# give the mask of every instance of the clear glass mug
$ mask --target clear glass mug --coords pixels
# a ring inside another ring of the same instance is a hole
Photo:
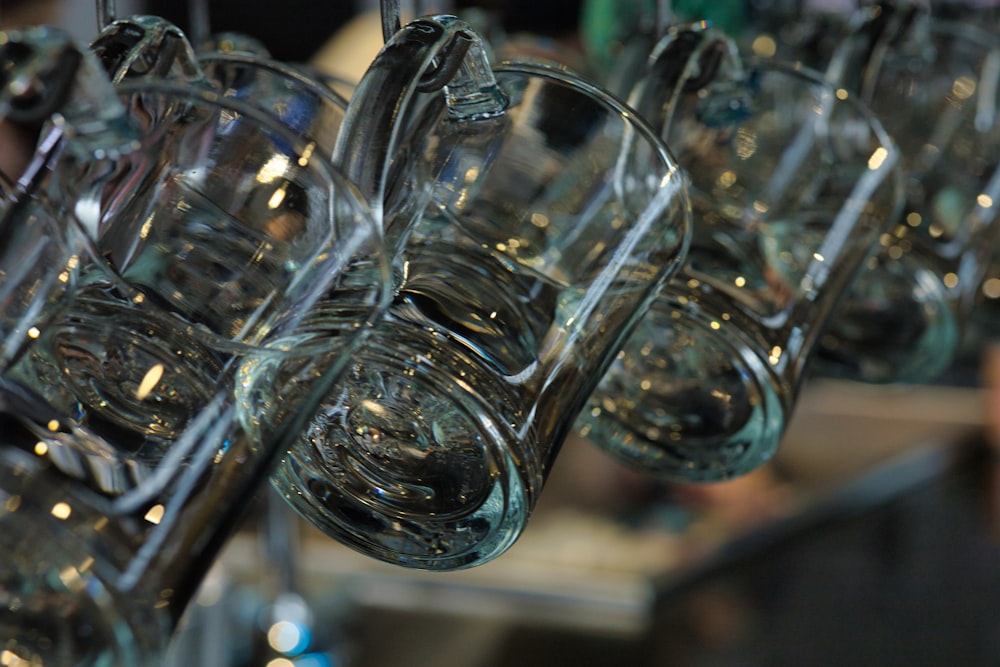
[[[121,465],[122,442],[95,434],[21,384],[0,376],[0,540],[5,556],[0,565],[0,634],[7,658],[17,664],[129,666],[160,664],[175,629],[223,544],[266,481],[277,458],[290,446],[343,369],[352,351],[386,301],[389,278],[387,257],[379,258],[378,236],[366,209],[358,199],[338,205],[339,213],[355,216],[355,239],[333,252],[342,253],[337,269],[329,273],[323,301],[296,303],[258,345],[244,347],[184,429],[172,441],[170,451],[135,484],[118,485],[111,481],[137,468]],[[341,306],[356,326],[339,331],[334,340],[313,325]]]
[[[1000,36],[973,24],[937,18],[917,3],[880,3],[858,12],[858,29],[843,41],[828,69],[827,76],[856,93],[868,104],[900,146],[906,181],[906,204],[894,227],[880,240],[881,250],[850,290],[822,342],[817,359],[816,372],[870,382],[931,382],[949,367],[968,329],[1000,238],[1000,125],[997,121],[1000,78]]]
[[[256,109],[182,84],[123,82],[115,93],[85,52],[75,52],[89,78],[74,79],[53,109],[60,117],[0,220],[5,239],[0,257],[0,322],[16,322],[20,328],[2,331],[12,350],[0,381],[0,533],[5,555],[0,567],[0,637],[9,660],[48,665],[156,665],[175,625],[217,552],[280,455],[296,437],[356,347],[388,305],[391,283],[381,233],[356,188],[309,145]],[[48,30],[4,35],[4,45],[18,44],[2,71],[22,73],[22,45],[39,57],[74,49],[60,34]],[[111,131],[122,120],[131,121],[130,132]],[[62,251],[39,259],[31,251]]]
[[[223,45],[218,44],[216,50],[196,52],[182,31],[161,17],[137,15],[114,20],[105,27],[91,45],[113,83],[144,78],[167,80],[208,88],[268,112],[276,122],[284,124],[306,141],[312,141],[326,157],[331,157],[344,114],[346,100],[303,68],[277,61],[266,54],[241,51],[222,51]]]
[[[43,125],[35,152],[17,183],[4,183],[5,201],[0,209],[0,261],[6,269],[0,280],[0,371],[22,354],[24,343],[37,332],[47,313],[57,312],[68,300],[75,271],[47,270],[67,266],[81,257],[97,257],[88,232],[76,224],[78,218],[59,209],[105,181],[116,161],[137,148],[137,136],[98,61],[65,32],[44,26],[4,32],[0,52],[0,118],[11,122]],[[60,197],[47,197],[45,190],[60,190]]]
[[[715,481],[746,473],[767,461],[776,452],[819,339],[846,287],[902,206],[897,149],[877,119],[858,101],[803,67],[741,57],[727,36],[701,24],[671,29],[652,53],[649,68],[629,99],[640,112],[653,120],[690,180],[695,232],[687,259],[665,287],[595,391],[577,425],[582,434],[623,462],[653,474],[685,481]]]
[[[393,163],[386,168],[364,152],[345,150],[343,156],[364,155],[367,164],[353,167],[364,191],[391,201],[394,192],[430,192],[430,205],[410,219],[396,215],[386,220],[407,223],[386,232],[397,251],[397,287],[391,312],[359,352],[351,368],[274,475],[274,484],[303,517],[336,539],[374,558],[409,567],[441,571],[481,564],[501,554],[517,539],[537,500],[550,466],[588,394],[657,290],[682,259],[690,234],[686,185],[664,145],[633,110],[595,86],[565,72],[531,64],[490,67],[474,33],[453,17],[435,17],[411,22],[389,41],[352,96],[344,126],[367,131],[342,136],[345,142],[386,142],[385,123],[406,129],[398,149],[380,145]],[[411,65],[449,33],[468,44],[441,94],[409,105],[398,103],[425,73]]]
[[[187,84],[155,84],[142,78],[130,84],[150,86],[110,98],[123,106],[134,123],[139,148],[103,166],[104,179],[90,181],[88,191],[57,189],[64,179],[47,180],[46,188],[8,216],[7,227],[20,235],[33,220],[88,248],[64,258],[64,286],[71,286],[69,301],[53,308],[46,304],[19,323],[32,335],[30,349],[6,370],[11,377],[36,388],[48,402],[90,430],[116,441],[122,455],[130,483],[140,483],[143,469],[156,465],[212,394],[241,348],[263,341],[291,302],[315,299],[340,256],[330,249],[352,238],[349,220],[336,215],[339,196],[360,197],[353,185],[332,180],[330,165],[315,149],[265,113],[234,100]],[[341,321],[338,309],[314,325],[333,340],[357,326],[353,319]],[[80,164],[60,153],[53,172],[70,178],[97,169],[93,163]],[[28,279],[53,280],[45,265],[35,265]],[[7,247],[12,260],[19,249]]]

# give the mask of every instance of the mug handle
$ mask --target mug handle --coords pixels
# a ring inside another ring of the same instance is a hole
[[[926,0],[877,0],[862,7],[852,19],[849,34],[837,47],[825,71],[827,78],[860,94],[863,100],[870,101],[874,96],[874,90],[886,54],[918,24],[921,18],[930,16],[930,7]]]
[[[81,164],[107,158],[113,159],[136,150],[137,136],[111,82],[96,56],[87,48],[77,44],[66,31],[48,25],[0,33],[0,72],[0,117],[18,123],[47,123],[41,134],[55,134],[65,139],[62,149],[70,151]]]
[[[184,32],[171,22],[156,16],[133,16],[128,18],[115,20],[102,29],[100,33],[91,43],[91,50],[97,55],[113,84],[120,84],[124,79],[134,76],[148,76],[186,82],[211,88],[199,64],[193,48]],[[142,70],[135,69],[138,64]]]
[[[469,25],[456,17],[442,15],[415,20],[403,27],[387,42],[359,82],[349,102],[334,151],[333,161],[359,189],[379,222],[385,224],[384,203],[391,162],[401,145],[401,138],[423,95],[444,92],[450,118],[460,122],[501,116],[506,108],[506,98],[498,87],[480,39]]]
[[[629,97],[629,103],[641,116],[650,120],[665,140],[668,136],[680,96],[702,88],[722,77],[742,80],[743,68],[737,45],[724,33],[702,22],[674,26],[668,30],[653,49],[648,59],[646,73],[634,87]],[[671,91],[666,96],[664,90]]]

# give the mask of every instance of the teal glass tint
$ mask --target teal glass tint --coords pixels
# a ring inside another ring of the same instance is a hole
[[[35,275],[65,275],[69,297],[55,307],[33,312],[36,335],[0,381],[0,536],[5,552],[0,571],[4,601],[0,632],[9,659],[44,665],[155,665],[208,567],[250,501],[342,372],[350,355],[385,310],[390,294],[389,263],[375,221],[356,188],[305,143],[254,109],[194,87],[143,80],[119,84],[117,94],[138,132],[139,150],[113,160],[112,178],[88,182],[93,189],[81,191],[38,189],[35,201],[17,197],[5,220],[15,232],[57,204],[60,215],[48,221],[53,228],[73,222],[96,251],[63,264],[30,266]],[[63,152],[53,164],[67,170]]]
[[[964,337],[985,284],[1000,230],[1000,135],[998,85],[1000,81],[1000,37],[987,29],[918,12],[889,14],[890,7],[881,7],[862,29],[844,41],[831,64],[828,75],[859,94],[883,122],[900,147],[906,177],[905,206],[895,225],[880,240],[880,251],[852,287],[821,343],[816,372],[872,382],[931,382],[949,367]]]
[[[313,144],[302,142],[260,112],[210,92],[180,86],[184,94],[164,93],[160,88],[140,89],[122,98],[135,119],[149,123],[141,129],[142,149],[117,163],[117,177],[72,205],[82,227],[96,231],[92,240],[102,262],[78,261],[71,272],[77,284],[69,310],[39,330],[31,352],[8,372],[26,381],[42,379],[47,401],[75,414],[93,430],[133,434],[138,439],[134,455],[157,459],[211,394],[233,351],[260,343],[294,302],[313,300],[340,256],[331,250],[354,236],[350,216],[338,208],[357,194],[348,183],[333,182]],[[333,310],[328,321],[315,324],[331,334],[356,326],[353,315],[342,322]]]
[[[817,73],[792,65],[741,57],[726,36],[700,25],[671,30],[654,51],[650,68],[630,99],[639,111],[658,122],[662,135],[691,182],[693,238],[686,261],[664,288],[595,391],[577,425],[581,433],[622,461],[651,473],[688,481],[716,481],[751,471],[770,459],[777,449],[817,343],[841,295],[899,211],[902,193],[897,150],[877,119],[851,95],[844,94]]]
[[[540,494],[548,471],[583,402],[664,279],[677,267],[689,240],[689,212],[684,179],[655,133],[624,104],[576,76],[543,66],[516,64],[484,68],[474,42],[443,94],[419,102],[402,122],[407,147],[391,154],[392,170],[370,165],[388,202],[400,190],[430,193],[429,205],[396,234],[397,293],[389,314],[359,352],[348,373],[280,467],[273,482],[302,516],[336,539],[378,559],[408,567],[442,571],[481,564],[503,553],[517,539]],[[409,23],[382,53],[393,64],[409,43],[432,44],[456,24],[448,17]],[[411,78],[391,89],[361,80],[347,113],[374,114],[365,103],[411,85]],[[377,59],[366,77],[398,72]],[[384,134],[357,139],[384,142]]]

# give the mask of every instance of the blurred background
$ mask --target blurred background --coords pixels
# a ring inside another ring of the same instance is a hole
[[[810,377],[777,457],[763,469],[731,481],[707,485],[660,481],[623,467],[582,438],[571,438],[561,453],[539,506],[520,542],[498,560],[465,572],[419,573],[375,562],[315,533],[265,497],[224,554],[177,637],[172,658],[176,666],[305,667],[493,667],[545,665],[815,666],[876,665],[999,665],[1000,657],[1000,481],[994,444],[1000,437],[1000,368],[988,335],[970,340],[944,375],[928,385],[872,385],[827,377]],[[278,59],[312,64],[348,79],[358,79],[382,43],[376,2],[210,0],[206,5],[213,31],[233,31],[255,36]],[[621,51],[625,16],[641,3],[618,2],[618,23],[596,36],[581,29],[585,2],[564,0],[447,2],[441,10],[470,12],[485,30],[530,36],[533,50],[557,52],[576,69],[607,67]],[[672,7],[692,18],[709,18],[729,30],[779,28],[768,34],[778,43],[820,46],[821,34],[787,32],[792,26],[774,18],[852,10],[855,4],[754,0],[719,4],[689,0]],[[0,23],[11,24],[58,23],[86,41],[98,32],[93,3],[83,0],[0,0]],[[191,10],[175,0],[118,1],[118,15],[150,12],[190,30]],[[988,2],[942,4],[934,10],[956,16],[997,16]],[[986,281],[980,308],[986,313],[1000,294]]]

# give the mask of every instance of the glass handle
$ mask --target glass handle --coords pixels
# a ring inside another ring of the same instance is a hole
[[[736,44],[722,32],[699,22],[675,27],[667,32],[650,54],[646,75],[637,83],[630,96],[629,102],[641,116],[651,121],[665,139],[668,133],[678,98],[681,94],[702,88],[722,76],[737,78],[743,70]],[[662,104],[664,99],[668,100],[667,105]],[[665,96],[664,91],[672,91]]]
[[[383,221],[384,199],[389,163],[396,150],[418,95],[443,88],[452,116],[463,121],[501,115],[507,102],[497,86],[480,40],[466,23],[454,17],[440,16],[413,21],[401,29],[388,41],[360,81],[351,99],[334,150],[333,160],[358,187],[378,220]]]
[[[200,66],[191,42],[181,29],[167,20],[153,16],[133,16],[128,18],[116,20],[104,28],[91,44],[91,49],[98,57],[113,85],[133,76],[151,76],[211,87]],[[141,71],[136,71],[135,64],[141,62]]]
[[[47,26],[4,32],[5,41],[0,46],[0,62],[4,73],[0,83],[0,116],[18,122],[50,120],[51,130],[67,138],[67,146],[82,161],[115,156],[130,152],[135,148],[135,132],[126,119],[125,110],[96,57],[90,50],[77,44],[67,32]]]
[[[849,37],[842,42],[831,58],[825,73],[829,79],[861,94],[863,100],[871,100],[886,53],[924,17],[930,14],[929,5],[921,0],[881,0],[862,7],[853,19]]]

